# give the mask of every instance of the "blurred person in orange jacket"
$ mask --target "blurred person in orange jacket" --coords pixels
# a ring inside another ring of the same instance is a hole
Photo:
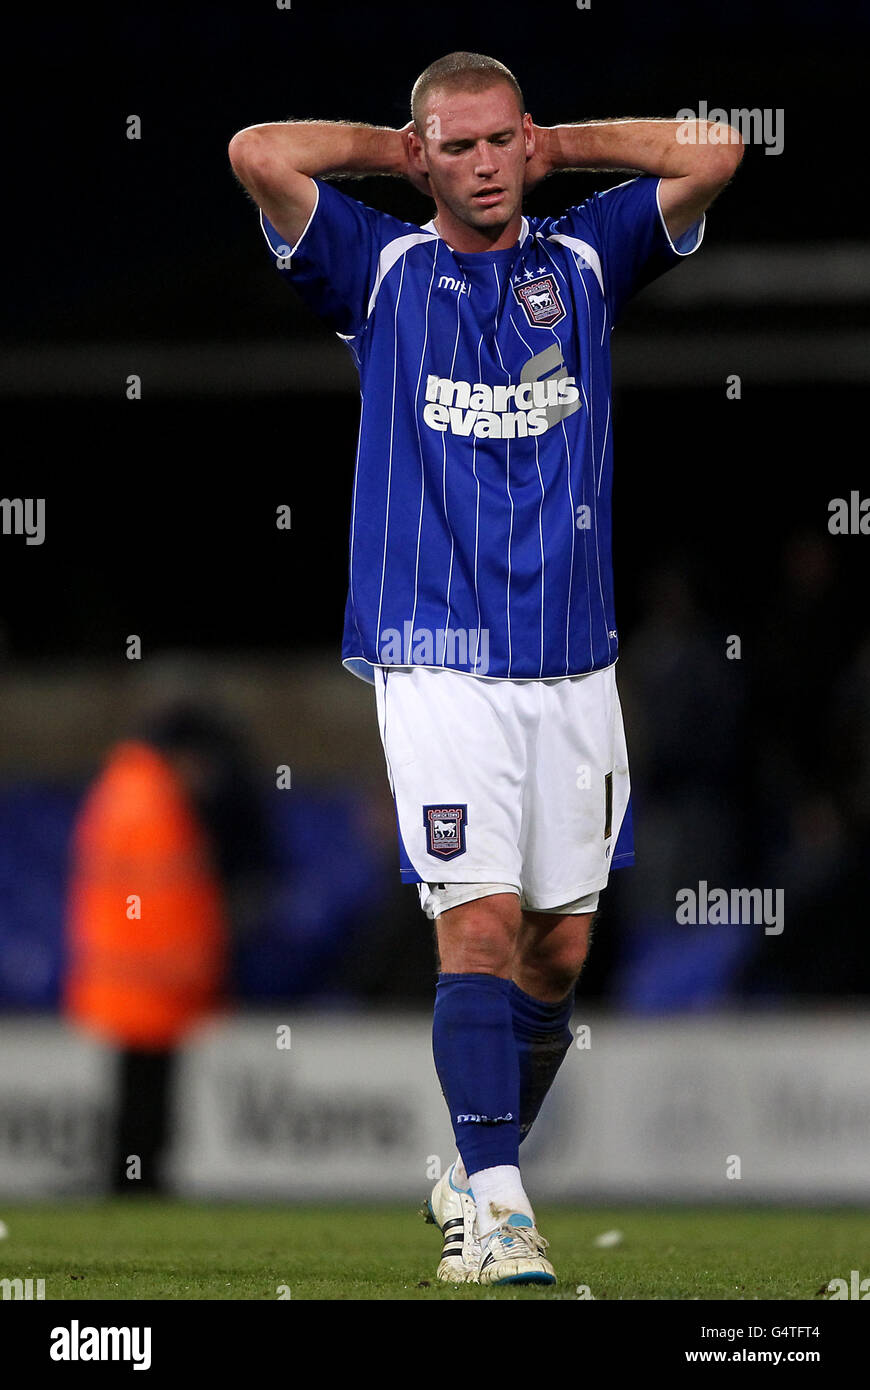
[[[118,1103],[112,1144],[110,1186],[118,1193],[163,1191],[165,1154],[170,1137],[174,1066],[177,1049],[195,1026],[226,1007],[234,890],[261,848],[264,830],[255,796],[244,775],[241,739],[219,715],[194,704],[173,703],[147,721],[138,735],[117,744],[85,798],[73,831],[67,929],[68,959],[63,1005],[69,1019],[119,1047]]]

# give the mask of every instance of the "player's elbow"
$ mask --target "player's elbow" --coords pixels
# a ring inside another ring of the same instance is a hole
[[[238,180],[256,202],[261,203],[263,198],[280,185],[282,170],[286,177],[286,167],[276,162],[276,153],[272,144],[257,127],[239,131],[229,143],[228,153],[231,165]]]
[[[694,190],[694,195],[701,200],[704,206],[709,206],[733,178],[743,153],[742,146],[738,152],[727,146],[723,151],[708,152],[702,163],[693,170],[685,186]]]
[[[286,193],[298,177],[297,161],[294,150],[278,139],[268,127],[252,127],[238,132],[229,143],[228,152],[232,168],[242,184],[259,203],[264,196]]]
[[[741,133],[733,127],[728,126],[728,142],[719,146],[726,172],[726,178],[731,178],[742,161],[745,151],[745,145]]]
[[[704,150],[704,177],[711,187],[722,187],[732,178],[743,158],[745,148],[741,133],[736,129],[728,124],[708,126],[708,140]]]
[[[240,177],[257,167],[263,155],[263,143],[256,127],[250,127],[237,132],[230,141],[228,148],[228,156],[233,169]]]

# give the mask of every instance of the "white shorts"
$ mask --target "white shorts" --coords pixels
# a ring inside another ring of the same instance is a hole
[[[421,904],[432,917],[458,903],[497,892],[515,891],[528,910],[574,912],[595,910],[598,892],[607,885],[617,839],[629,803],[630,785],[625,735],[613,666],[585,675],[554,680],[517,681],[479,678],[439,667],[375,668],[375,687],[380,731],[397,812],[403,879],[420,883]]]

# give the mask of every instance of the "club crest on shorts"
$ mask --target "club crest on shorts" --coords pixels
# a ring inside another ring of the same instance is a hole
[[[467,805],[440,806],[426,805],[423,809],[423,821],[427,834],[427,852],[446,860],[450,860],[464,853],[466,849]]]
[[[566,315],[566,309],[560,297],[554,276],[549,274],[513,286],[514,293],[524,310],[528,322],[533,326],[550,327],[563,319]]]

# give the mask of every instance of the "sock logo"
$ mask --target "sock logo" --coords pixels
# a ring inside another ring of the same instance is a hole
[[[445,860],[450,860],[464,853],[466,849],[467,804],[452,806],[423,805],[423,823],[427,833],[427,852]]]
[[[478,1123],[486,1125],[492,1125],[512,1122],[514,1118],[513,1114],[509,1112],[508,1114],[497,1116],[490,1116],[478,1114],[460,1113],[456,1115],[456,1124],[467,1123]]]

